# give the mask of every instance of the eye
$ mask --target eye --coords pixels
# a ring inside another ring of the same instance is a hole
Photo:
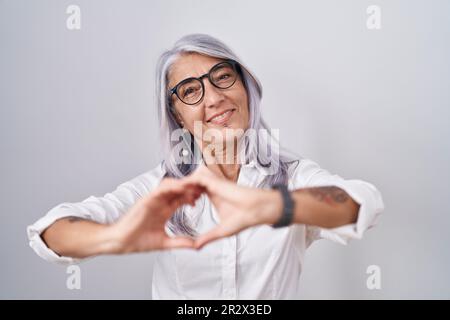
[[[195,87],[190,87],[186,88],[183,92],[183,97],[186,97],[195,93],[198,89]]]
[[[194,91],[192,88],[189,88],[184,91],[184,96],[186,96],[190,94]]]
[[[231,66],[225,65],[223,65],[214,70],[212,76],[213,81],[215,81],[216,85],[221,86],[226,86],[230,83],[235,79],[236,75],[234,71]]]

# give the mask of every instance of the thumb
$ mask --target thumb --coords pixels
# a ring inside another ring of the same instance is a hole
[[[194,247],[199,250],[206,244],[216,240],[230,236],[237,232],[232,228],[228,227],[224,225],[218,225],[218,226],[204,234],[198,237],[195,241]]]
[[[186,248],[194,248],[195,243],[193,238],[185,237],[174,237],[172,238],[167,236],[163,241],[162,245],[162,249]]]

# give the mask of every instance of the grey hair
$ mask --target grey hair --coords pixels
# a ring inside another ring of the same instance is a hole
[[[173,149],[181,142],[172,140],[172,133],[180,127],[173,114],[168,96],[168,75],[174,62],[184,53],[196,53],[221,59],[232,59],[240,64],[240,75],[248,95],[249,119],[248,127],[257,131],[264,129],[270,134],[269,127],[262,118],[260,107],[262,95],[262,86],[258,79],[229,47],[214,37],[204,34],[191,34],[183,37],[176,42],[173,48],[163,53],[159,59],[156,71],[156,92],[163,160],[162,165],[165,172],[165,176],[179,178],[189,175],[198,165],[199,159],[194,158],[199,155],[196,144],[190,133],[185,131],[187,137],[182,139],[186,149],[190,151],[186,162],[180,163],[175,160]],[[267,187],[277,183],[287,184],[289,166],[294,162],[298,162],[298,158],[278,145],[278,152],[272,147],[270,156],[259,152],[261,146],[277,143],[273,136],[265,137],[256,135],[245,144],[247,161],[254,161],[258,166],[265,167],[269,163],[277,162],[277,168],[274,173],[266,175],[258,187]],[[193,219],[186,214],[185,208],[181,207],[176,211],[167,224],[168,229],[175,234],[182,234],[192,236],[197,234],[193,226]],[[203,200],[202,209],[204,204]]]

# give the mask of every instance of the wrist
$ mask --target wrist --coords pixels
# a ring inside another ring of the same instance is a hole
[[[282,184],[275,184],[271,187],[278,191],[282,198],[282,211],[281,216],[278,221],[271,226],[274,228],[279,228],[288,226],[293,223],[294,217],[294,211],[295,203],[291,193],[286,185]]]
[[[98,245],[97,247],[97,251],[99,255],[112,254],[118,254],[122,253],[122,247],[120,239],[117,232],[115,224],[109,224],[111,225],[106,225],[99,231],[97,241]]]
[[[257,206],[258,208],[259,224],[273,224],[277,222],[280,218],[282,214],[283,208],[283,199],[281,194],[276,190],[268,189],[264,189]]]

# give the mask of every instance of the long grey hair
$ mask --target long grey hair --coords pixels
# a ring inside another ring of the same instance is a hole
[[[181,139],[185,150],[189,151],[185,160],[181,163],[174,154],[174,150],[179,148],[180,141],[174,138],[173,133],[181,129],[174,116],[171,104],[168,98],[168,75],[172,65],[180,55],[187,53],[196,53],[222,59],[230,59],[239,63],[240,76],[248,95],[249,119],[248,128],[256,132],[264,131],[265,135],[249,135],[244,145],[246,162],[252,162],[263,168],[269,165],[276,169],[265,177],[258,187],[267,187],[277,183],[287,184],[289,166],[294,162],[298,162],[298,158],[286,150],[282,149],[261,116],[260,104],[262,96],[262,87],[258,79],[232,51],[229,47],[214,37],[203,34],[191,34],[183,37],[176,42],[173,48],[163,53],[159,59],[156,71],[156,91],[158,114],[163,157],[162,165],[166,176],[180,178],[193,172],[199,163],[197,147],[191,134],[185,129],[185,137]],[[197,234],[190,218],[186,213],[185,207],[181,207],[176,211],[167,224],[168,229],[175,234],[182,234],[192,236]],[[271,152],[261,152],[261,148],[267,148],[268,145]]]

